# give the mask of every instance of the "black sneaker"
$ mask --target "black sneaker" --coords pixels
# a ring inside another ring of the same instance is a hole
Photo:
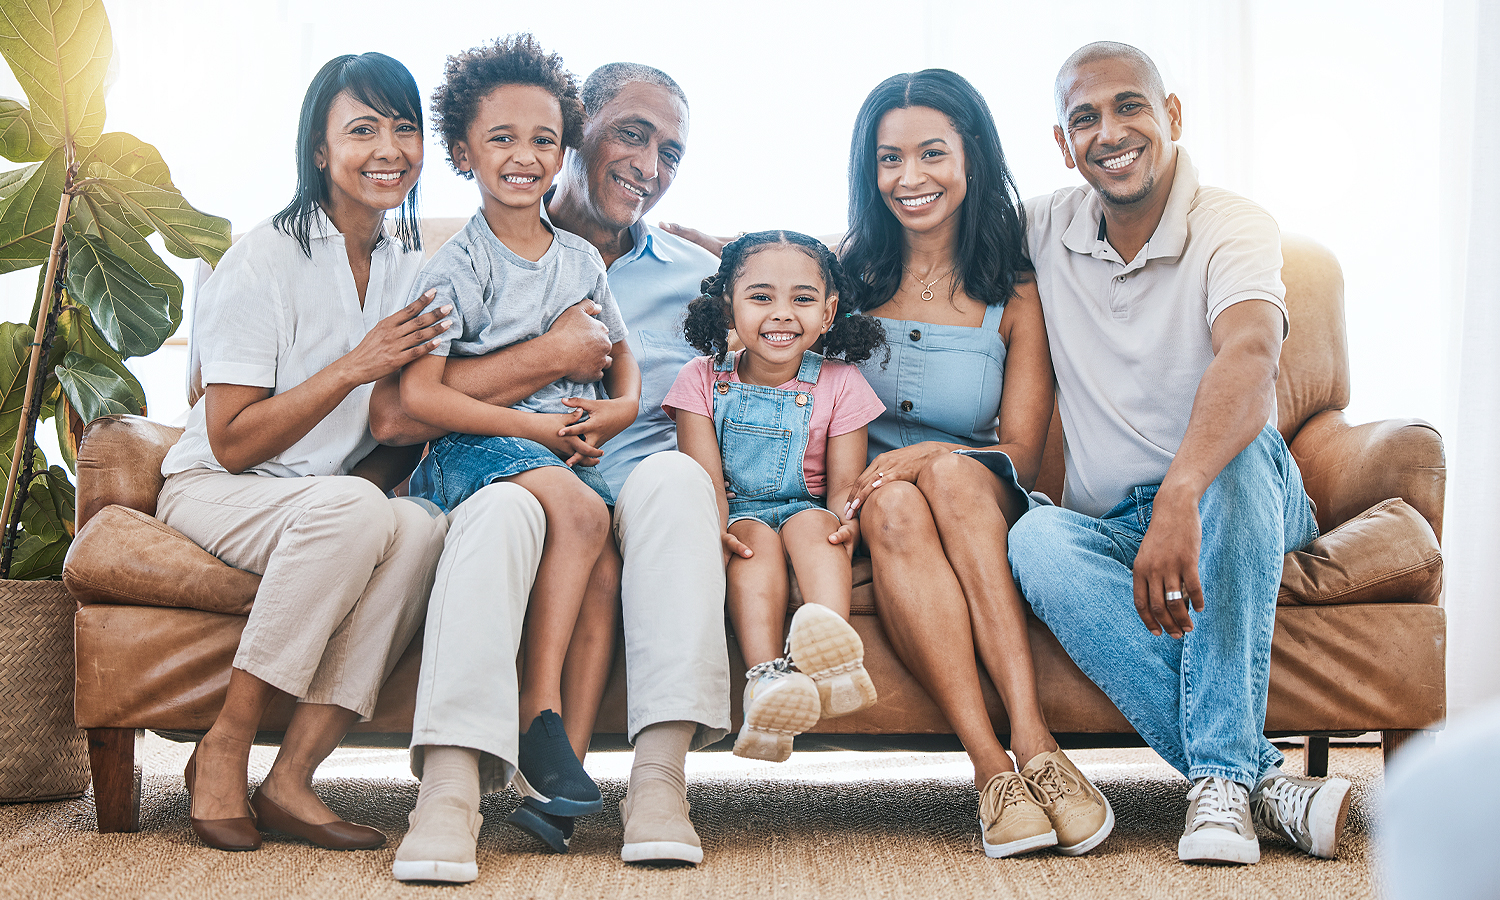
[[[533,807],[531,798],[527,798],[507,816],[506,822],[538,838],[552,850],[558,853],[566,853],[574,831],[575,819],[570,816],[553,815]]]
[[[561,718],[549,708],[543,711],[520,736],[517,770],[513,780],[514,786],[532,808],[556,816],[577,816],[599,812],[603,806],[602,796],[571,748]]]

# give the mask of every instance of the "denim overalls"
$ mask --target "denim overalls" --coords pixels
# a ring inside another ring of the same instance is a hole
[[[729,522],[752,518],[763,522],[778,531],[791,516],[808,509],[824,509],[821,499],[810,495],[804,475],[804,459],[809,438],[814,399],[811,392],[788,390],[716,379],[713,390],[713,418],[729,493]],[[816,385],[824,357],[812,351],[805,351],[795,380]],[[738,354],[730,354],[714,366],[716,374],[734,371]]]

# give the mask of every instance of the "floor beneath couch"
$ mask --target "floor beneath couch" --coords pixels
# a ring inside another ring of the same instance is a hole
[[[335,853],[292,842],[270,841],[257,853],[229,854],[203,848],[188,829],[188,799],[179,774],[191,748],[148,735],[143,756],[142,831],[138,834],[95,834],[92,800],[0,806],[0,897],[319,897],[502,897],[558,899],[635,897],[779,898],[974,897],[1035,898],[1375,897],[1370,828],[1374,797],[1382,781],[1379,749],[1334,746],[1329,770],[1354,781],[1354,799],[1338,861],[1314,860],[1275,840],[1263,840],[1262,863],[1243,869],[1183,866],[1174,855],[1188,785],[1149,750],[1076,750],[1074,758],[1111,798],[1118,819],[1114,833],[1096,852],[1075,860],[1043,853],[1006,861],[984,857],[975,821],[977,800],[965,759],[960,754],[801,753],[785,764],[748,763],[719,752],[690,758],[690,798],[707,857],[698,869],[630,868],[619,862],[618,802],[624,793],[629,757],[619,753],[594,753],[588,766],[606,796],[605,811],[580,823],[571,854],[556,857],[502,821],[516,801],[509,794],[486,797],[479,851],[480,880],[465,887],[403,886],[389,879],[390,860],[418,791],[401,751],[340,750],[324,767],[317,785],[332,807],[348,818],[381,827],[394,839],[381,851]],[[265,773],[274,750],[257,748],[252,758],[252,782]],[[1287,771],[1301,772],[1301,751],[1289,751]]]

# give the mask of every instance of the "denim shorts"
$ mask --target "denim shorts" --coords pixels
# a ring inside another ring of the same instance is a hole
[[[786,522],[795,515],[809,509],[821,510],[837,517],[832,511],[826,509],[822,504],[804,500],[791,500],[772,499],[743,501],[731,500],[729,504],[729,524],[742,520],[751,519],[761,521],[778,533]]]
[[[1054,505],[1052,500],[1040,491],[1027,492],[1020,484],[1013,462],[1005,451],[993,450],[955,450],[954,453],[972,458],[984,465],[997,477],[1003,487],[1022,498],[1025,504],[1025,511],[1044,505]]]
[[[544,445],[527,439],[508,437],[492,437],[453,433],[436,441],[412,475],[409,488],[411,495],[433,501],[446,512],[450,512],[479,489],[495,481],[546,466],[569,467]],[[583,483],[601,496],[607,504],[614,506],[614,498],[604,478],[591,467],[577,466],[570,468]]]

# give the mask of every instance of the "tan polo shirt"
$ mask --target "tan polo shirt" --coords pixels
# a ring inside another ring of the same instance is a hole
[[[1026,202],[1029,254],[1035,265],[1057,379],[1065,442],[1064,506],[1098,518],[1125,499],[1133,486],[1160,484],[1185,434],[1198,384],[1213,357],[1210,329],[1219,314],[1237,302],[1259,298],[1275,304],[1286,318],[1279,227],[1265,210],[1230,191],[1202,186],[1186,152],[1179,146],[1176,172],[1163,218],[1150,240],[1128,265],[1103,237],[1101,200],[1090,186],[1067,188]]]

